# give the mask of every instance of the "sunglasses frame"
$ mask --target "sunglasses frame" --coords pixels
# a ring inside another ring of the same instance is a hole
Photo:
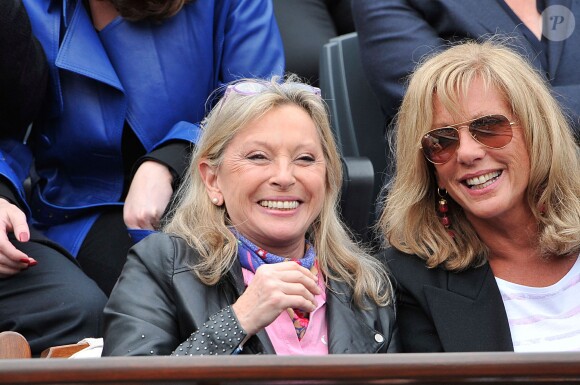
[[[506,147],[511,141],[513,137],[513,128],[517,123],[516,121],[512,121],[506,116],[502,114],[488,114],[472,119],[462,122],[450,125],[439,127],[428,131],[424,133],[421,137],[419,144],[419,148],[422,152],[426,160],[433,164],[440,165],[447,163],[455,153],[459,147],[460,143],[459,134],[459,128],[465,127],[468,129],[469,133],[474,140],[481,145],[487,148],[494,149],[502,149]],[[498,147],[494,147],[481,142],[477,137],[473,135],[470,129],[470,125],[474,122],[481,119],[486,118],[491,118],[493,117],[501,117],[505,119],[508,123],[512,134],[509,141],[505,145]],[[423,139],[431,133],[442,129],[454,129],[457,133],[457,146],[453,152],[446,161],[442,162],[436,162],[428,157],[422,144]]]
[[[247,96],[250,95],[256,95],[261,93],[269,89],[269,84],[271,84],[267,82],[255,81],[251,81],[243,81],[228,85],[224,94],[224,99],[230,92],[235,92],[239,94]],[[294,82],[290,83],[281,83],[282,88],[287,89],[291,89],[293,88],[306,91],[311,93],[317,96],[321,97],[321,89],[304,83]]]

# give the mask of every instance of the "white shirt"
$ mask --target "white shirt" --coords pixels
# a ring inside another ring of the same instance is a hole
[[[546,287],[530,287],[509,282],[496,277],[497,282],[507,314],[514,350],[520,352],[580,351],[580,257],[570,270],[561,280],[554,284]]]

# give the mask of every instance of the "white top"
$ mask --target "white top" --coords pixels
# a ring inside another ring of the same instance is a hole
[[[580,258],[577,258],[576,262],[567,274],[559,281],[551,286],[543,287],[530,287],[509,282],[496,277],[497,282],[506,311],[515,352],[533,352],[580,351]]]

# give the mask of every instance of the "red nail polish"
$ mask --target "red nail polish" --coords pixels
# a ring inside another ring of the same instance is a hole
[[[20,262],[24,263],[29,264],[30,262],[29,258],[22,258],[21,257]]]
[[[38,262],[35,260],[31,260],[28,265],[29,267],[37,265]]]

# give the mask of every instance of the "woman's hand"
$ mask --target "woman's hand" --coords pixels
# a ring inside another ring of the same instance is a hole
[[[125,223],[127,228],[156,230],[159,225],[161,217],[165,210],[170,200],[173,191],[172,184],[173,178],[171,173],[167,167],[155,161],[145,161],[138,169],[133,178],[124,206],[123,214]]]
[[[264,264],[257,269],[254,277],[249,286],[232,307],[240,324],[249,335],[255,334],[275,320],[279,314],[289,308],[296,308],[311,313],[316,307],[316,302],[314,296],[321,292],[317,282],[317,277],[305,268],[291,261],[273,264]]]
[[[30,258],[21,251],[16,248],[8,238],[8,233],[13,232],[18,239],[22,242],[27,242],[30,237],[29,229],[25,215],[18,207],[4,199],[0,197],[0,278],[5,278],[16,274],[29,267],[37,264],[36,260]]]

